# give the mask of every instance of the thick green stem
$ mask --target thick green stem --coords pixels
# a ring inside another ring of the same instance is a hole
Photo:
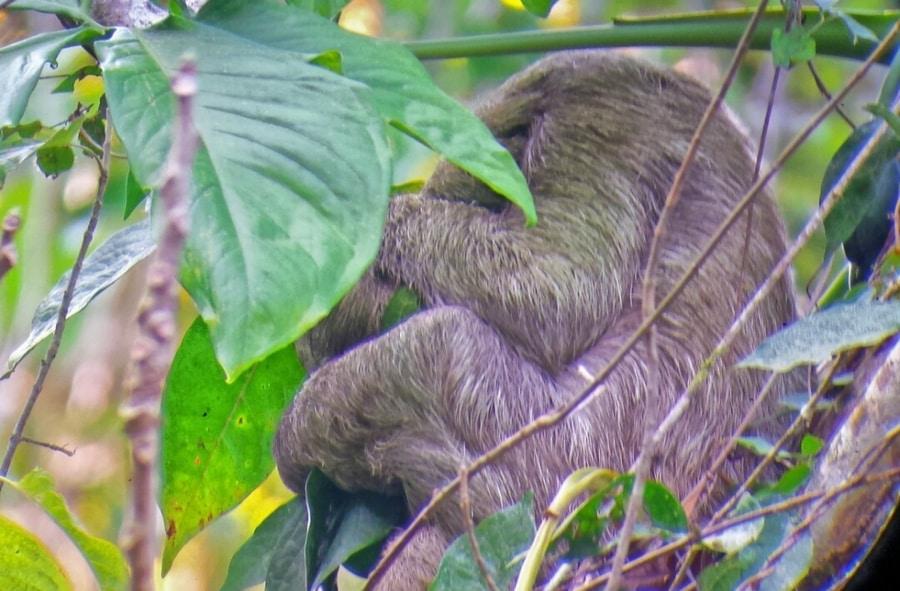
[[[712,47],[733,48],[737,43],[750,17],[750,11],[735,11],[685,14],[662,18],[618,19],[611,24],[563,29],[491,34],[440,40],[423,40],[406,43],[406,47],[421,59],[440,59],[551,51],[576,48],[637,46],[652,47]],[[829,18],[814,34],[818,54],[858,59],[863,59],[877,44],[859,37],[854,45],[852,36],[844,24],[837,18]],[[750,48],[768,50],[773,29],[784,27],[784,12],[781,8],[767,11],[750,42]],[[882,37],[900,17],[900,10],[877,12],[850,12],[856,21],[872,30],[877,36]],[[811,24],[821,17],[816,10],[804,10],[804,18]],[[880,60],[886,63],[890,57],[889,51]]]

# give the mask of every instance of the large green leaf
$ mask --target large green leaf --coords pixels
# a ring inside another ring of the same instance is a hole
[[[738,366],[767,369],[782,373],[802,364],[816,364],[826,360],[832,355],[842,351],[876,344],[900,330],[900,302],[864,302],[837,305],[798,321],[766,339],[753,352],[740,362]]]
[[[69,591],[73,586],[56,560],[40,540],[19,525],[0,515],[0,588],[33,591]]]
[[[0,127],[18,124],[46,62],[52,62],[63,48],[94,36],[97,32],[81,27],[72,29],[57,31],[35,35],[0,49],[0,123]]]
[[[167,534],[163,558],[163,571],[167,570],[178,551],[192,536],[214,519],[235,506],[262,482],[274,467],[271,446],[280,416],[301,382],[303,373],[292,347],[275,353],[240,376],[234,383],[228,384],[214,354],[206,325],[198,318],[186,334],[175,356],[166,384],[162,408],[162,508]]]
[[[265,46],[297,52],[316,54],[333,49],[340,50],[344,75],[365,84],[372,89],[374,105],[390,124],[439,153],[520,207],[531,224],[537,219],[527,182],[509,153],[499,145],[481,121],[434,85],[420,62],[406,48],[391,42],[373,39],[342,30],[326,19],[302,10],[267,0],[249,3],[238,0],[210,0],[199,13],[198,19]]]
[[[210,328],[217,355],[230,381],[255,362],[290,343],[321,319],[362,274],[377,252],[389,191],[390,175],[384,123],[368,105],[366,87],[307,62],[307,56],[259,44],[211,25],[170,18],[163,27],[148,31],[117,30],[110,40],[98,44],[111,114],[126,147],[136,179],[144,186],[151,186],[157,179],[169,148],[174,102],[167,80],[188,51],[197,59],[199,93],[193,118],[201,140],[193,171],[191,229],[184,257],[182,280]],[[286,23],[270,21],[273,32]]]
[[[119,231],[113,235],[86,258],[74,290],[67,317],[71,317],[86,307],[90,301],[115,282],[130,269],[153,252],[155,245],[151,232],[149,220],[144,220]],[[28,352],[53,332],[62,298],[71,272],[66,272],[53,287],[45,298],[39,304],[33,316],[31,330],[27,338],[9,355],[7,376]]]
[[[106,540],[90,535],[79,526],[71,514],[62,495],[57,491],[49,474],[36,467],[19,481],[7,481],[12,486],[38,504],[65,533],[82,554],[95,575],[100,586],[104,591],[126,589],[129,579],[129,571],[123,555],[116,545]],[[30,588],[26,587],[9,587],[10,588]]]

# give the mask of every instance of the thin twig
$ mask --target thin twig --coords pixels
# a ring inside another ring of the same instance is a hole
[[[158,552],[154,533],[157,513],[156,482],[158,447],[159,406],[163,384],[171,364],[174,338],[176,334],[177,290],[177,274],[189,223],[188,203],[191,170],[197,147],[197,139],[192,117],[193,98],[196,93],[196,69],[193,61],[185,60],[172,82],[172,90],[178,101],[178,110],[173,132],[173,141],[166,165],[160,195],[165,211],[165,225],[153,260],[147,272],[147,292],[141,304],[138,319],[139,333],[132,347],[131,366],[127,383],[131,392],[128,402],[121,408],[126,430],[132,445],[133,470],[132,485],[132,506],[129,520],[123,531],[121,544],[126,551],[131,568],[131,589],[135,591],[154,591],[154,565]]]
[[[108,183],[109,159],[112,131],[111,124],[107,118],[102,158],[96,160],[99,168],[99,176],[97,194],[80,247],[72,268],[60,303],[53,334],[48,350],[41,362],[38,374],[23,408],[9,437],[9,443],[0,466],[0,476],[7,476],[16,450],[22,439],[25,428],[35,405],[38,399],[51,366],[58,352],[75,288],[78,279],[98,222],[104,194]]]
[[[20,440],[24,443],[27,443],[52,450],[63,454],[72,458],[75,454],[75,450],[71,450],[66,447],[47,442],[34,439],[23,435]]]
[[[808,61],[807,66],[820,93],[828,100],[832,98],[823,81],[818,74],[812,61]],[[850,127],[850,128],[855,130],[856,126],[850,117],[843,110],[839,104],[835,109],[835,110]]]
[[[538,417],[511,435],[467,466],[470,475],[476,474],[485,466],[537,433],[552,428],[592,401],[605,390],[601,385],[611,373],[681,293],[748,205],[756,198],[763,188],[833,109],[834,105],[849,93],[893,42],[900,28],[900,23],[896,23],[879,44],[833,99],[823,106],[810,121],[789,143],[775,160],[770,168],[746,193],[710,238],[702,250],[650,316],[644,319],[612,356],[606,366],[597,373],[592,383],[566,403]],[[400,550],[408,544],[413,535],[431,516],[439,505],[443,503],[458,487],[459,479],[455,478],[435,492],[427,505],[420,511],[403,532],[394,538],[371,573],[363,589],[372,589],[396,558]]]
[[[683,183],[698,151],[703,135],[717,113],[747,51],[753,34],[765,11],[767,0],[762,0],[747,25],[737,46],[724,79],[717,93],[711,100],[694,132],[682,161],[675,174],[653,233],[643,278],[641,301],[642,316],[645,320],[653,315],[656,304],[656,274],[663,242],[673,214],[680,200]],[[659,354],[657,328],[652,324],[648,336],[648,347],[650,362],[648,366],[648,398],[645,402],[647,410],[644,417],[644,428],[641,450],[634,464],[634,480],[612,565],[609,589],[618,589],[621,585],[621,569],[627,556],[639,509],[642,504],[645,484],[650,472],[651,460],[659,440],[654,435],[662,408],[659,395]]]
[[[489,571],[476,538],[471,510],[471,505],[468,486],[468,473],[465,466],[461,466],[459,473],[460,486],[459,488],[460,500],[459,504],[462,512],[467,536],[471,549],[473,557],[480,571],[487,588],[491,591],[499,591]]]
[[[17,211],[11,211],[4,219],[2,225],[2,234],[0,234],[0,281],[14,267],[17,262],[17,253],[14,241],[15,235],[21,223],[21,219]]]

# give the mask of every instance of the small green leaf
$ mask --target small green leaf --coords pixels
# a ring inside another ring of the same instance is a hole
[[[334,19],[340,12],[349,2],[349,0],[286,0],[286,4],[312,11],[321,16],[328,19]]]
[[[763,489],[759,496],[761,498],[768,498],[774,495],[781,497],[785,497],[796,493],[808,481],[811,470],[809,464],[798,464],[784,472],[776,483]]]
[[[127,219],[144,200],[150,192],[139,184],[130,167],[126,179],[126,183],[123,219]]]
[[[35,536],[14,522],[0,515],[0,588],[11,590],[44,591],[68,591],[73,588],[71,582],[47,547]]]
[[[21,123],[17,125],[10,125],[0,128],[0,139],[5,139],[17,133],[20,138],[25,139],[31,138],[44,127],[38,119],[27,123]]]
[[[114,234],[85,259],[68,311],[68,317],[75,315],[86,307],[90,301],[115,282],[136,264],[150,255],[156,246],[150,229],[149,220],[143,220]],[[69,278],[69,272],[63,275],[37,307],[33,317],[31,330],[27,338],[9,355],[7,376],[12,371],[25,355],[39,343],[53,333],[63,294]]]
[[[704,546],[712,550],[728,554],[733,554],[743,549],[757,541],[764,531],[766,520],[762,517],[738,524],[716,534],[704,538],[702,542]],[[729,517],[736,517],[760,509],[760,504],[755,498],[745,492],[733,510],[729,513]]]
[[[678,533],[686,532],[688,528],[688,521],[684,510],[676,495],[658,481],[647,481],[645,487],[643,505],[653,525],[669,532]]]
[[[61,494],[55,490],[50,474],[36,467],[18,482],[6,481],[41,507],[65,533],[84,557],[96,577],[101,588],[105,590],[116,590],[125,589],[129,581],[129,571],[123,555],[116,545],[106,540],[90,535],[76,524]]]
[[[74,163],[74,152],[72,145],[84,122],[83,118],[79,117],[58,131],[45,142],[37,151],[37,164],[41,171],[47,176],[55,177],[71,168]]]
[[[425,180],[418,179],[409,181],[396,185],[392,185],[391,190],[391,196],[401,194],[417,193],[422,190],[425,184]]]
[[[814,38],[803,27],[797,26],[787,32],[781,29],[773,29],[771,43],[771,49],[775,65],[786,68],[796,64],[806,62],[816,56],[816,46]]]
[[[900,330],[900,302],[862,302],[850,304],[839,304],[800,320],[768,338],[754,351],[738,364],[739,367],[759,368],[779,372],[784,372],[803,364],[816,364],[826,360],[836,353],[856,348],[875,345]]]
[[[162,468],[161,505],[167,534],[163,554],[163,573],[167,571],[176,554],[190,538],[213,520],[238,504],[264,480],[274,467],[271,446],[279,419],[301,382],[303,373],[292,346],[270,356],[244,373],[232,384],[226,383],[224,372],[216,360],[206,325],[199,317],[187,332],[174,358],[165,387],[162,409],[161,457]]]
[[[0,148],[0,171],[4,175],[9,171],[15,168],[25,160],[37,152],[41,144],[40,142],[32,141],[14,142],[12,146]],[[3,179],[0,177],[0,188],[3,184]]]
[[[297,533],[304,537],[307,519],[306,506],[302,499],[295,497],[279,507],[263,520],[250,537],[238,550],[230,561],[225,581],[220,591],[242,591],[247,588],[264,582],[274,556],[279,550],[279,542],[285,534],[289,536]],[[302,540],[291,540],[291,544],[302,543]],[[302,551],[297,553],[302,555]]]
[[[522,0],[522,4],[528,12],[540,17],[547,17],[553,6],[556,2],[556,0]]]
[[[334,73],[339,74],[343,74],[343,68],[342,57],[339,51],[331,50],[318,54],[310,59],[309,63],[322,67]]]
[[[86,76],[100,76],[102,73],[98,65],[89,65],[74,72],[65,77],[50,93],[69,93],[74,91],[76,81]]]
[[[407,318],[421,309],[421,303],[417,295],[411,290],[402,286],[393,293],[382,315],[381,322],[381,330],[386,331],[405,320]]]
[[[55,177],[62,173],[71,169],[74,163],[74,150],[69,146],[52,146],[44,145],[37,150],[37,165],[46,177]]]
[[[859,22],[843,10],[832,10],[831,13],[840,19],[845,24],[852,37],[853,44],[856,44],[860,38],[876,43],[879,41],[877,35],[870,29]]]
[[[528,494],[523,500],[482,520],[475,529],[475,535],[482,557],[493,580],[500,589],[508,589],[517,574],[520,565],[514,562],[515,558],[527,550],[536,532],[531,498]],[[453,542],[440,563],[437,575],[429,589],[431,591],[457,591],[463,589],[481,589],[485,587],[483,576],[473,557],[470,541],[466,535],[462,535]]]
[[[802,439],[800,448],[802,455],[810,458],[815,456],[824,448],[824,441],[820,438],[810,434],[805,434]]]

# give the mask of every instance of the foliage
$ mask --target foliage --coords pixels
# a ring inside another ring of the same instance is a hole
[[[335,23],[350,8],[341,0],[238,1],[212,0],[194,16],[179,2],[170,2],[172,14],[151,29],[103,28],[77,0],[17,0],[13,6],[62,16],[71,28],[37,34],[0,49],[0,152],[0,189],[28,194],[15,174],[31,161],[48,177],[74,175],[85,158],[99,159],[105,139],[123,160],[111,166],[112,181],[104,208],[120,227],[123,214],[133,222],[108,237],[86,260],[69,315],[74,316],[154,250],[152,223],[139,206],[153,200],[170,143],[174,103],[168,79],[186,56],[197,61],[199,92],[194,118],[202,143],[193,172],[190,236],[180,279],[199,314],[184,336],[167,379],[163,409],[161,503],[167,532],[163,573],[189,540],[249,496],[274,468],[269,449],[279,416],[304,377],[290,344],[320,320],[356,282],[377,253],[386,205],[412,141],[428,147],[478,178],[521,209],[524,223],[535,223],[536,214],[523,177],[508,154],[475,117],[439,89],[413,54],[398,43],[349,33]],[[402,499],[341,491],[315,471],[307,482],[305,500],[292,499],[269,513],[230,562],[223,589],[239,589],[265,581],[268,589],[332,586],[338,568],[367,573],[388,533],[405,518]],[[886,214],[896,210],[900,170],[895,105],[900,77],[897,52],[870,119],[850,134],[830,133],[826,153],[834,153],[820,187],[827,194],[883,119],[894,125],[862,167],[854,171],[843,199],[827,219],[820,251],[831,254],[842,245],[848,260],[884,284],[896,279],[896,265],[881,252],[891,227]],[[895,303],[862,302],[832,306],[793,325],[763,343],[741,365],[779,371],[820,362],[840,352],[879,343],[900,330],[900,312]],[[884,18],[842,10],[832,2],[817,2],[820,12],[802,26],[783,30],[781,12],[764,40],[774,65],[799,70],[835,38],[855,56],[878,40]],[[726,557],[700,574],[701,589],[726,589],[755,574],[790,533],[791,516],[777,515],[758,519],[705,541]],[[47,473],[35,471],[8,483],[48,513],[84,556],[103,589],[123,588],[128,574],[121,554],[112,544],[81,529]],[[621,475],[569,513],[554,536],[568,560],[602,555],[622,517],[634,476]],[[40,541],[23,528],[0,516],[0,587],[71,588],[67,575]],[[479,549],[495,582],[503,588],[519,573],[516,558],[535,537],[534,511],[527,499],[482,521],[474,530]],[[777,481],[757,488],[732,512],[732,517],[791,496],[805,484],[824,441],[807,434],[795,452],[780,450],[775,457],[790,465]],[[443,8],[391,0],[384,20],[419,38],[448,12],[458,33],[485,32],[486,24],[457,3]],[[688,516],[674,494],[659,483],[648,482],[640,536],[668,539],[688,531]],[[434,589],[477,588],[484,582],[465,535],[447,550]],[[30,332],[9,357],[10,372],[52,332],[68,275],[63,275],[37,308]],[[431,69],[437,80],[493,81],[522,66],[522,57],[504,57],[491,62],[449,60]],[[762,583],[769,589],[790,586],[807,574],[811,541],[806,534],[793,543],[787,569]],[[532,15],[553,19],[565,2],[522,1],[528,12],[503,10],[493,26],[516,29],[539,22]],[[674,25],[716,33],[732,45],[743,24],[708,15],[673,18]],[[420,307],[412,293],[397,292],[382,320],[387,329]],[[41,83],[69,48],[89,48],[49,89]],[[776,452],[770,441],[745,436],[736,442],[758,456]],[[63,118],[40,106],[52,93],[69,101]],[[103,122],[108,116],[116,127],[114,138],[104,138]],[[72,260],[61,256],[53,268],[62,271]]]

